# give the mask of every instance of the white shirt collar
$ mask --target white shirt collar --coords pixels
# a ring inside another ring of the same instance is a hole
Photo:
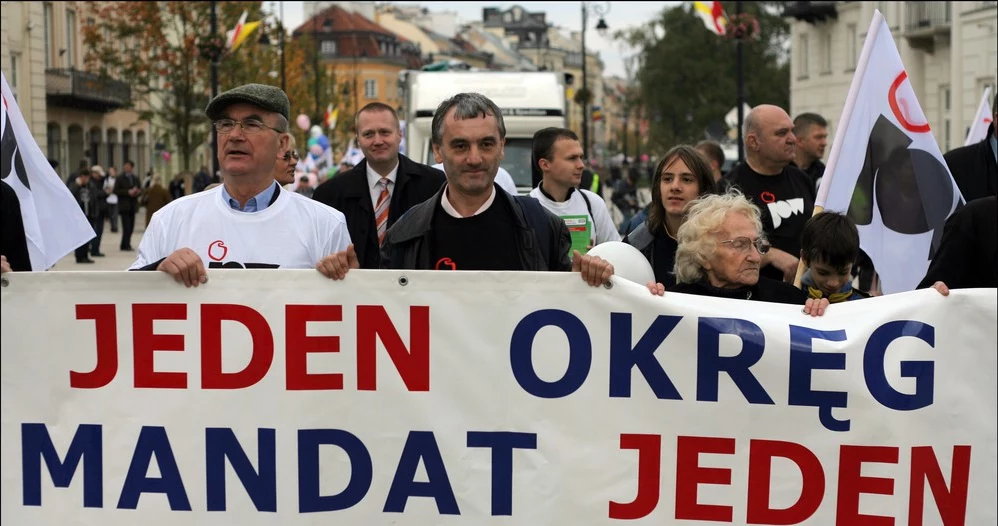
[[[366,173],[369,185],[369,188],[374,189],[383,176],[376,172],[369,163],[366,166]],[[397,161],[394,167],[385,177],[392,183],[388,186],[392,186],[396,182],[397,172],[399,164]]]
[[[447,214],[455,218],[464,218],[451,203],[448,196],[449,189],[449,185],[445,187],[441,201],[441,206]],[[472,216],[479,215],[488,209],[494,201],[496,195],[495,186],[493,184],[490,195],[486,201]]]

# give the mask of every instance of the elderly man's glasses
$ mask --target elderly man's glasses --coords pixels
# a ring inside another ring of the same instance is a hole
[[[296,161],[300,160],[300,157],[297,151],[291,150],[293,151],[285,152],[284,157],[283,156],[284,161],[288,161],[292,160]]]
[[[269,129],[279,133],[283,133],[283,131],[269,126],[258,120],[254,119],[247,119],[240,121],[229,119],[221,119],[213,122],[214,127],[218,133],[225,135],[232,133],[238,124],[242,129],[243,133],[247,135],[253,135],[258,133],[265,129]]]
[[[771,249],[771,244],[766,240],[762,238],[757,239],[754,241],[746,237],[739,237],[734,239],[719,241],[719,244],[727,244],[732,246],[736,250],[743,252],[748,252],[753,245],[761,255],[766,253]]]

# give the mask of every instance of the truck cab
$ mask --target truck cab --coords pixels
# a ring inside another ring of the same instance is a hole
[[[412,160],[429,165],[435,164],[431,141],[431,121],[438,105],[446,99],[460,92],[475,92],[487,96],[502,110],[506,131],[505,157],[500,165],[511,174],[519,192],[525,195],[532,187],[531,158],[532,139],[535,132],[546,127],[566,127],[566,103],[564,75],[556,72],[439,71],[408,71],[402,72],[400,83],[404,90],[404,107],[406,155]]]

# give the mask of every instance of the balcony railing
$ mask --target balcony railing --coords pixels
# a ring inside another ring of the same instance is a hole
[[[906,2],[905,32],[916,36],[922,34],[929,34],[940,31],[948,31],[952,23],[951,2],[943,1],[928,1],[926,2]]]
[[[131,87],[126,82],[105,78],[95,74],[77,70],[73,68],[52,68],[46,70],[46,94],[48,100],[52,105],[78,108],[93,111],[108,112],[128,106],[131,101]]]

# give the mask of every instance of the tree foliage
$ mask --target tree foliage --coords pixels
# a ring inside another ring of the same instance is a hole
[[[722,123],[724,115],[737,105],[736,41],[717,36],[706,29],[695,13],[690,1],[681,6],[664,9],[656,19],[641,27],[617,32],[615,37],[638,50],[639,67],[635,79],[639,85],[637,97],[630,104],[638,107],[642,117],[651,121],[647,144],[652,150],[662,151],[676,144],[694,142],[704,138],[709,127]],[[779,16],[784,2],[743,2],[743,11],[758,18],[761,32],[758,40],[743,40],[743,65],[745,102],[751,106],[767,103],[789,108],[789,64],[787,58],[788,23]],[[724,2],[727,13],[734,14],[734,2]]]
[[[244,10],[248,12],[247,22],[265,19],[261,2],[216,2],[217,34],[213,37],[210,32],[211,2],[156,1],[140,2],[87,2],[91,23],[83,27],[87,70],[130,83],[132,90],[132,106],[143,120],[152,121],[158,116],[166,130],[154,140],[171,146],[180,156],[182,166],[189,171],[193,152],[208,140],[209,122],[203,111],[211,97],[210,50],[223,46],[226,32],[233,28]],[[279,24],[264,24],[248,37],[237,50],[224,52],[218,60],[218,93],[251,82],[280,86]],[[310,83],[303,73],[309,58],[307,44],[287,37],[284,48],[287,91],[292,102],[292,117],[299,112],[311,113],[315,96]],[[320,96],[323,110],[328,102],[336,103],[334,83],[326,81]],[[266,31],[271,44],[260,43],[260,37]]]

